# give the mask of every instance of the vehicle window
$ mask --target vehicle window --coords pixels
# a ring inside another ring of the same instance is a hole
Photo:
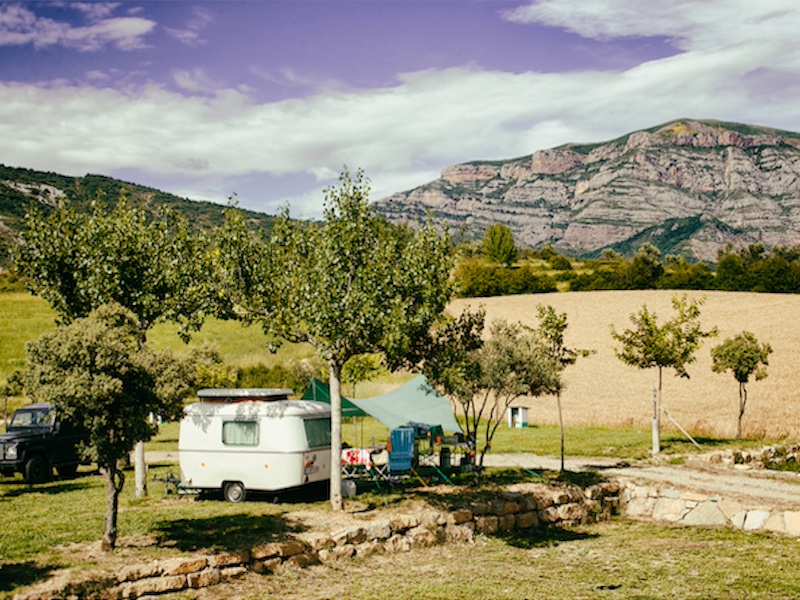
[[[11,427],[30,427],[48,425],[51,423],[51,416],[49,410],[19,410],[15,412],[9,425]]]
[[[304,425],[309,447],[313,448],[317,447],[330,446],[331,442],[331,418],[321,418],[319,419],[304,419]]]
[[[259,438],[258,423],[253,421],[228,421],[223,423],[222,434],[222,442],[227,445],[250,446],[257,446],[259,442]]]

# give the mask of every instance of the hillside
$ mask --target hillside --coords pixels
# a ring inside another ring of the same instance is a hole
[[[729,241],[739,245],[763,241],[768,247],[800,243],[800,134],[752,126],[712,121],[680,120],[602,143],[585,145],[571,144],[504,161],[479,161],[446,167],[438,180],[375,202],[376,209],[392,221],[407,221],[431,213],[435,221],[468,237],[481,237],[487,225],[498,221],[511,227],[519,244],[536,248],[549,244],[565,254],[591,257],[607,247],[629,255],[647,240],[666,253],[714,262],[718,248]]]
[[[51,173],[0,165],[0,267],[10,266],[9,249],[18,242],[26,211],[32,203],[47,211],[63,203],[69,203],[86,209],[99,193],[110,206],[115,205],[123,188],[126,192],[129,204],[142,207],[154,213],[162,206],[168,206],[186,215],[193,227],[200,229],[208,229],[222,222],[224,206],[206,201],[196,201],[183,198],[154,189],[100,175],[86,175],[82,177],[72,177]],[[274,218],[265,214],[249,211],[243,211],[254,228],[271,229]]]

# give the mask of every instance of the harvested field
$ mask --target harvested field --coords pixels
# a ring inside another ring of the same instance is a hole
[[[696,354],[696,362],[688,366],[690,379],[677,378],[673,369],[664,371],[663,408],[694,436],[735,437],[738,406],[738,384],[731,373],[718,374],[711,371],[710,349],[743,330],[751,331],[760,341],[770,343],[773,349],[766,379],[748,384],[749,399],[743,421],[743,435],[748,438],[785,438],[792,441],[800,438],[800,296],[706,291],[686,293],[691,298],[706,298],[700,314],[703,329],[719,328],[719,336],[707,340]],[[657,314],[660,323],[674,315],[671,301],[676,291],[647,290],[561,293],[458,300],[449,305],[448,312],[458,314],[467,306],[485,306],[488,321],[501,318],[537,327],[536,304],[547,304],[568,315],[567,346],[596,350],[596,355],[580,360],[565,372],[567,388],[562,398],[566,426],[599,426],[649,428],[653,414],[653,394],[658,382],[658,369],[640,370],[626,365],[615,357],[610,325],[620,331],[631,326],[630,317],[644,305]],[[556,401],[550,397],[521,399],[516,405],[529,407],[529,423],[557,424]],[[664,429],[676,429],[665,418]]]

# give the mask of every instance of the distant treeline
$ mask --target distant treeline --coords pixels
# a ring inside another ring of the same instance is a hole
[[[760,242],[738,249],[729,244],[720,250],[715,270],[705,262],[689,262],[684,257],[670,256],[662,259],[660,251],[650,244],[644,244],[632,259],[627,259],[612,250],[605,250],[598,259],[583,260],[565,257],[550,247],[535,251],[521,252],[521,261],[513,266],[502,266],[468,251],[464,253],[454,273],[460,297],[475,297],[563,291],[665,289],[747,291],[771,293],[800,293],[800,246],[767,248]]]

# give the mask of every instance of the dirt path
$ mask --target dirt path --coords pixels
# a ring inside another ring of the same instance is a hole
[[[668,484],[678,488],[711,495],[717,495],[730,499],[738,499],[758,504],[787,507],[800,506],[800,474],[754,469],[743,470],[735,467],[713,464],[701,458],[688,461],[684,464],[675,466],[652,464],[645,462],[630,465],[613,458],[597,457],[567,457],[565,464],[568,471],[596,471],[610,477],[618,477],[637,481]],[[486,454],[485,466],[554,470],[560,469],[559,457],[542,456],[531,454]],[[164,464],[178,464],[178,452],[150,452],[146,457],[150,465]]]
[[[717,495],[730,499],[739,499],[769,506],[800,506],[800,474],[754,469],[743,470],[735,467],[713,464],[702,459],[695,459],[678,466],[657,465],[646,463],[627,465],[615,459],[598,457],[582,458],[568,457],[565,466],[570,471],[583,471],[594,470],[606,475],[644,482],[669,484],[678,488],[711,495]],[[560,460],[556,457],[539,456],[531,454],[500,454],[486,456],[485,465],[490,466],[500,466],[555,470],[560,469]]]

